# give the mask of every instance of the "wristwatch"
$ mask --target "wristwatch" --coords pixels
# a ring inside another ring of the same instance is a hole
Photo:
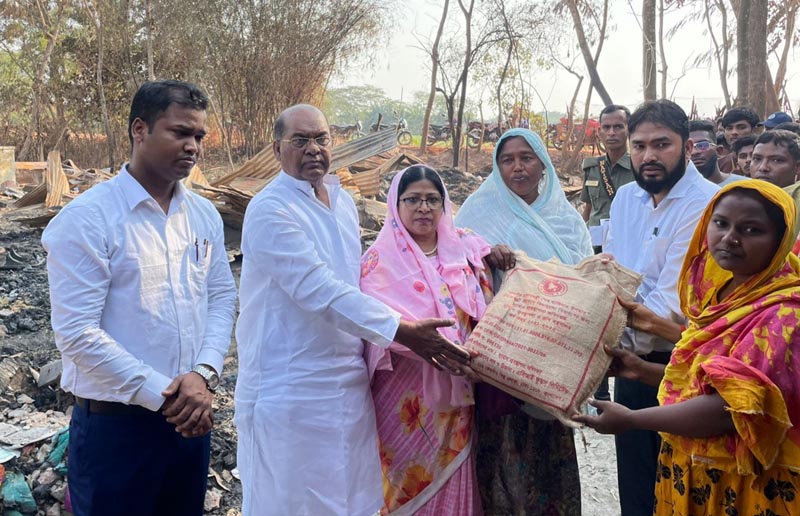
[[[205,381],[208,389],[213,393],[214,393],[219,385],[219,377],[214,369],[204,364],[197,364],[192,371],[200,375]]]

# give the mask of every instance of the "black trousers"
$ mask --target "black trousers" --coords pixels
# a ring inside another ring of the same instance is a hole
[[[92,413],[87,405],[75,404],[70,425],[68,475],[68,483],[74,516],[202,516],[209,462],[210,434],[200,437],[187,439],[180,436],[162,414],[155,412],[123,414]]]
[[[657,432],[641,430],[631,430],[615,436],[621,516],[652,516],[654,508],[654,492],[657,463],[661,440]],[[657,388],[638,382],[617,377],[615,380],[614,401],[634,410],[657,406]],[[655,352],[641,357],[650,362],[665,364],[669,362],[670,352]]]

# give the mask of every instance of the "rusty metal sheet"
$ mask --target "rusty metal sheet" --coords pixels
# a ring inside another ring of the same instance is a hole
[[[388,129],[383,131],[372,133],[364,137],[353,140],[333,148],[330,170],[333,171],[344,168],[375,155],[392,150],[397,146],[395,129]],[[252,158],[246,162],[238,169],[214,181],[211,186],[217,186],[229,184],[235,179],[243,177],[262,179],[266,179],[265,185],[274,178],[280,170],[280,165],[275,158],[271,146],[267,146]]]

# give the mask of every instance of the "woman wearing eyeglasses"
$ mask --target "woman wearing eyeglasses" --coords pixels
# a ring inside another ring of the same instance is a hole
[[[469,368],[445,363],[441,371],[422,361],[405,347],[394,343],[387,350],[369,344],[366,354],[376,412],[384,485],[385,511],[389,514],[439,515],[444,514],[473,515],[482,513],[476,482],[474,459],[474,397]],[[414,320],[433,317],[456,320],[455,326],[439,330],[452,342],[463,345],[473,326],[483,314],[491,294],[484,257],[489,256],[493,264],[503,268],[513,267],[513,255],[508,248],[492,250],[481,237],[454,227],[451,204],[442,180],[434,170],[417,164],[397,174],[389,189],[386,221],[374,244],[362,257],[361,290],[400,312],[403,318]],[[456,376],[448,373],[445,368],[457,371]]]

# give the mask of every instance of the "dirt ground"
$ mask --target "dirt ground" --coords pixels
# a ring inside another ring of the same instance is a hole
[[[55,385],[38,388],[36,378],[45,365],[59,358],[54,342],[49,318],[50,306],[43,250],[40,243],[41,229],[33,229],[13,221],[14,211],[9,200],[3,201],[0,196],[0,251],[13,252],[22,265],[15,269],[0,269],[0,427],[4,423],[28,426],[46,419],[50,425],[64,425],[71,411],[72,398]],[[216,425],[212,435],[211,472],[209,476],[208,516],[238,516],[241,502],[241,486],[236,468],[236,433],[233,424],[233,397],[237,374],[235,341],[226,360],[220,388],[215,398]],[[581,474],[583,514],[589,516],[606,516],[619,514],[613,439],[585,429],[583,436],[576,431],[576,443]],[[57,473],[58,467],[46,460],[54,445],[47,439],[28,444],[21,449],[21,456],[4,463],[6,472],[18,472],[24,475],[32,489],[38,515],[55,516],[63,514],[64,476]],[[433,150],[426,158],[431,165],[439,169],[453,194],[454,201],[460,204],[491,170],[491,158],[488,152],[470,154],[469,174],[447,168],[451,160],[449,152]],[[241,265],[238,260],[231,265],[238,280]]]

